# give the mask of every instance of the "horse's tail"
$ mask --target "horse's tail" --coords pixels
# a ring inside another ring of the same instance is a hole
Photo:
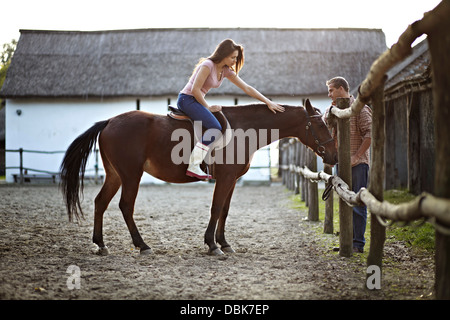
[[[60,185],[64,196],[70,222],[75,214],[77,219],[84,216],[81,208],[80,197],[83,191],[84,186],[83,181],[87,161],[92,149],[96,144],[100,132],[106,127],[110,120],[96,122],[93,126],[74,140],[69,147],[66,152],[60,168],[61,179],[61,183]]]

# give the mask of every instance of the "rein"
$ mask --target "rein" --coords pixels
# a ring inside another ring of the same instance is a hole
[[[324,142],[321,142],[315,133],[314,129],[311,122],[312,118],[321,118],[321,115],[316,115],[310,116],[307,112],[306,138],[307,137],[309,132],[311,133],[317,146],[316,152],[319,154],[325,155],[325,145],[335,140],[332,137]]]

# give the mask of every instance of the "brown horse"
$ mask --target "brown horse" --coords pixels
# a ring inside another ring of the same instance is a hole
[[[119,206],[131,235],[133,244],[140,249],[141,254],[150,253],[151,249],[142,239],[133,219],[134,206],[141,178],[144,171],[155,177],[167,182],[176,183],[185,183],[199,181],[186,175],[187,163],[174,163],[172,149],[180,143],[171,138],[173,131],[181,128],[193,135],[193,126],[190,122],[176,120],[164,115],[159,115],[138,111],[132,111],[117,116],[105,121],[98,122],[72,142],[67,151],[61,165],[61,185],[68,211],[69,219],[83,217],[80,201],[80,196],[83,190],[84,171],[88,157],[98,138],[100,151],[106,175],[104,183],[95,200],[95,207],[93,241],[98,247],[98,254],[107,254],[102,232],[103,215],[113,197],[122,185],[122,190]],[[225,224],[231,199],[237,179],[246,173],[249,168],[252,155],[255,151],[279,138],[294,137],[309,147],[328,164],[332,165],[337,162],[337,151],[329,132],[318,111],[307,100],[304,107],[285,106],[285,112],[274,114],[263,104],[227,107],[223,107],[222,111],[233,129],[252,130],[259,135],[263,134],[267,137],[258,136],[258,145],[250,151],[249,140],[235,141],[222,150],[225,159],[227,153],[233,155],[232,161],[217,161],[211,164],[211,172],[215,181],[210,220],[205,233],[205,242],[209,247],[209,254],[217,255],[234,251],[225,239]],[[246,150],[245,155],[237,154],[239,150]],[[194,141],[190,141],[188,148],[192,150]],[[236,161],[238,156],[244,157],[244,161]],[[269,134],[275,130],[277,135]]]

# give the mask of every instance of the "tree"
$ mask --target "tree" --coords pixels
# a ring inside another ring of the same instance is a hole
[[[11,62],[13,56],[17,45],[17,40],[12,39],[11,43],[7,43],[3,44],[3,50],[0,57],[0,89],[1,89],[5,80],[7,71]],[[2,100],[0,110],[4,104]]]

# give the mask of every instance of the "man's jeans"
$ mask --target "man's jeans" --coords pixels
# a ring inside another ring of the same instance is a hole
[[[363,249],[365,244],[365,238],[364,236],[366,228],[367,218],[367,206],[358,206],[353,208],[353,247]],[[352,189],[356,194],[362,187],[367,188],[368,180],[369,167],[366,163],[362,163],[352,168]]]
[[[367,206],[354,206],[353,209],[353,247],[363,249],[365,244],[365,238],[364,236],[366,228],[367,218]],[[356,193],[363,187],[367,189],[368,181],[369,166],[364,163],[352,167],[352,191]],[[336,175],[338,175],[338,165],[336,165]]]

